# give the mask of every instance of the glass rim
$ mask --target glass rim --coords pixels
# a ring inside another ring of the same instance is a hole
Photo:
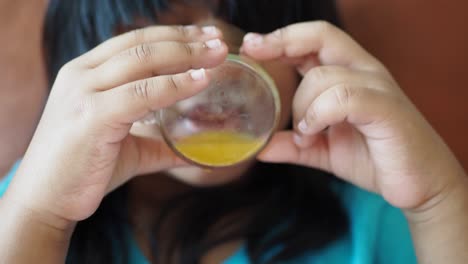
[[[169,137],[168,132],[162,122],[159,122],[160,131],[163,138],[166,143],[177,156],[188,163],[195,166],[207,169],[226,168],[243,164],[254,159],[256,155],[264,149],[270,141],[279,124],[281,111],[281,103],[278,89],[273,79],[261,65],[248,57],[229,53],[225,61],[236,63],[246,68],[259,77],[265,82],[273,98],[274,110],[274,121],[272,126],[268,132],[268,136],[263,139],[264,140],[260,146],[247,157],[235,163],[225,165],[207,164],[199,162],[189,158],[175,147],[175,143]],[[158,111],[158,120],[163,120],[165,109],[161,109]]]

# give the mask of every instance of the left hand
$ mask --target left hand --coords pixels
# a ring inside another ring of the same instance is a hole
[[[293,103],[293,112],[295,131],[286,131],[277,133],[269,145],[258,158],[267,162],[284,162],[319,168],[328,171],[349,182],[374,192],[380,193],[392,205],[406,209],[417,209],[443,196],[461,182],[465,175],[461,166],[439,136],[405,95],[386,68],[345,33],[326,22],[311,22],[292,25],[266,35],[252,34],[247,35],[242,46],[242,52],[257,60],[281,59],[293,64],[304,77],[296,93]]]

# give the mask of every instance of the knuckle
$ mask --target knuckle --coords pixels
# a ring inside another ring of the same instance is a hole
[[[57,80],[66,79],[66,80],[75,79],[76,73],[76,68],[73,61],[71,61],[62,66],[59,71],[57,75]]]
[[[317,112],[317,108],[315,104],[312,104],[307,110],[305,117],[307,123],[317,122],[318,118]]]
[[[181,97],[180,92],[180,84],[176,76],[171,75],[160,78],[155,79],[155,89],[154,87],[155,95],[153,101],[156,108],[166,107],[176,101]]]
[[[146,43],[143,43],[136,46],[130,50],[131,54],[135,56],[139,62],[145,62],[149,60],[150,60],[153,55],[153,49],[151,45]]]
[[[313,82],[311,83],[317,82],[324,81],[322,80],[326,79],[330,72],[330,69],[326,67],[322,66],[317,67],[313,68],[305,75],[305,80],[306,78],[307,82]]]
[[[77,68],[88,69],[94,68],[96,66],[95,63],[91,62],[93,61],[93,57],[96,52],[94,51],[97,49],[93,49],[93,50],[88,51],[81,55],[67,62],[70,66]]]
[[[282,40],[283,40],[287,39],[287,35],[289,31],[288,27],[283,27],[278,29],[273,33],[273,37],[274,36],[279,39]]]
[[[342,84],[335,86],[332,90],[333,93],[336,101],[342,109],[343,108],[347,108],[352,101],[352,100],[356,95],[356,89],[354,89],[348,85],[346,84]]]
[[[140,43],[144,42],[145,38],[145,30],[143,28],[140,28],[132,30],[133,37],[135,41],[135,43]]]
[[[178,82],[174,76],[172,75],[167,77],[167,85],[170,92],[176,94],[178,93],[180,86]]]
[[[76,62],[80,64],[85,68],[91,69],[95,67],[96,65],[96,63],[93,63],[93,56],[88,52],[79,57],[75,59],[74,58],[74,62]]]
[[[64,73],[69,73],[74,72],[74,68],[75,69],[73,61],[70,61],[68,62],[62,66],[62,67],[59,72]]]
[[[314,22],[314,25],[317,31],[321,33],[327,34],[335,30],[335,26],[333,26],[330,22],[322,20],[319,20]]]
[[[185,26],[177,25],[179,26],[174,26],[170,27],[175,31],[176,34],[181,36],[181,39],[188,39],[189,33],[186,27]]]
[[[388,91],[392,91],[396,88],[398,87],[398,83],[393,79],[391,77],[389,78],[383,73],[379,74],[381,75],[380,77],[378,73],[374,74],[377,78],[376,83],[374,86],[376,90]]]
[[[87,97],[81,98],[81,100],[76,100],[72,108],[72,113],[73,117],[71,118],[76,119],[87,120],[98,119],[98,116],[100,111],[97,110],[97,105],[93,97],[89,96]]]
[[[142,100],[149,104],[150,90],[150,89],[152,85],[149,80],[147,80],[146,79],[134,83],[132,88],[131,90],[134,96],[137,100]]]
[[[193,45],[192,45],[189,43],[182,43],[181,46],[187,57],[191,57],[194,56],[195,52]]]

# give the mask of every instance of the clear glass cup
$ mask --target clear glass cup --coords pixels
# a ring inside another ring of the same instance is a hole
[[[154,113],[154,119],[159,125],[160,131],[167,144],[182,158],[190,163],[203,167],[211,168],[232,166],[252,159],[267,144],[278,124],[280,113],[280,101],[277,89],[274,82],[262,67],[248,58],[230,54],[224,63],[211,70],[212,79],[207,89],[194,96]],[[151,119],[146,118],[144,123],[151,124]]]

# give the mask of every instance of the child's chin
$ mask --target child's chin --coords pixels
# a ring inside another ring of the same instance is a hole
[[[175,168],[168,171],[169,175],[181,181],[186,184],[197,187],[211,187],[215,186],[228,184],[240,178],[248,169],[252,165],[249,163],[233,167],[214,169],[207,169],[201,168],[194,166],[183,167],[179,168]]]

